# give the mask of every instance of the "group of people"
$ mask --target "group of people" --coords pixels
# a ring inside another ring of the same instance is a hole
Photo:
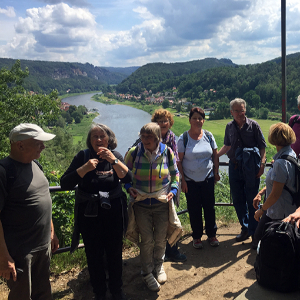
[[[263,233],[265,222],[281,219],[300,224],[300,209],[296,210],[291,194],[284,186],[293,192],[295,188],[294,166],[280,156],[285,155],[297,156],[290,146],[297,140],[294,132],[287,124],[279,123],[271,126],[268,139],[277,149],[273,165],[267,175],[266,187],[258,192],[260,180],[266,163],[266,142],[258,123],[246,117],[246,101],[238,98],[230,101],[230,110],[234,120],[226,125],[224,143],[219,152],[213,133],[203,129],[205,114],[202,108],[192,108],[189,114],[190,129],[181,135],[177,142],[171,128],[174,122],[172,115],[169,111],[162,109],[155,111],[150,122],[141,128],[139,138],[126,153],[125,158],[116,150],[117,140],[111,129],[103,124],[93,124],[86,139],[87,148],[76,155],[61,179],[61,188],[66,189],[76,188],[74,215],[74,229],[72,239],[71,252],[77,248],[81,235],[84,243],[91,283],[96,300],[105,299],[108,288],[114,300],[127,299],[122,290],[122,241],[124,236],[136,241],[140,247],[141,270],[142,279],[151,291],[158,291],[167,278],[163,265],[166,260],[182,262],[188,258],[179,251],[177,242],[183,230],[174,208],[179,202],[180,191],[185,192],[190,219],[194,248],[199,249],[204,247],[202,238],[204,229],[202,217],[202,208],[204,212],[205,229],[208,244],[213,247],[219,246],[214,207],[215,203],[214,188],[216,182],[220,180],[219,171],[219,157],[226,153],[229,159],[229,180],[233,202],[242,230],[236,237],[237,242],[243,241],[252,236],[253,248]],[[37,160],[45,147],[43,142],[54,138],[54,134],[46,133],[37,125],[25,123],[15,127],[10,134],[11,151],[8,157],[0,161],[0,276],[6,278],[10,289],[9,300],[19,299],[46,300],[51,299],[51,289],[49,281],[49,264],[51,255],[59,246],[51,218],[51,201],[48,183]],[[130,197],[130,203],[127,211],[127,197],[122,188],[123,183]],[[265,203],[261,202],[262,194],[266,194]],[[108,287],[106,283],[106,267],[108,272]]]

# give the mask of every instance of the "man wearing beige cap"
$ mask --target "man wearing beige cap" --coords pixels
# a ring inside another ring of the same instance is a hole
[[[45,147],[43,142],[53,139],[56,135],[44,132],[42,128],[34,124],[24,123],[13,128],[9,135],[11,146],[10,155],[0,161],[0,276],[6,279],[10,289],[9,300],[52,300],[49,278],[50,254],[58,249],[58,240],[55,234],[52,219],[52,203],[49,190],[49,184],[40,167],[35,161]]]

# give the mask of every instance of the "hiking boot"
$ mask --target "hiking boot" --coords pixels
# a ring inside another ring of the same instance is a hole
[[[155,271],[154,270],[156,277],[156,278],[159,284],[162,284],[166,282],[167,280],[167,276],[164,270],[164,269],[163,265],[158,265],[160,266],[156,266]]]
[[[216,237],[212,237],[207,239],[210,245],[210,246],[215,247],[219,246],[219,242],[217,238]]]
[[[178,254],[177,252],[176,255],[169,256],[165,255],[164,261],[167,262],[167,261],[178,262],[185,262],[187,259],[186,255],[182,253],[181,254],[178,250]]]
[[[202,249],[203,247],[203,245],[201,239],[193,239],[193,247],[197,249]]]
[[[150,290],[156,292],[158,292],[160,289],[160,285],[155,278],[152,273],[150,273],[148,274],[144,276],[143,275],[143,280],[149,289]]]
[[[236,240],[237,242],[241,242],[247,240],[249,237],[248,230],[242,230],[241,233],[236,236]]]

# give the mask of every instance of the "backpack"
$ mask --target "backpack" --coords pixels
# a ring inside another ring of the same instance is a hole
[[[295,177],[296,191],[294,194],[285,184],[284,189],[285,189],[290,193],[293,198],[293,204],[296,204],[297,208],[300,206],[300,160],[291,156],[287,155],[282,155],[280,158],[288,161],[295,165]]]
[[[134,165],[135,161],[138,151],[138,146],[136,146],[135,149],[132,154],[133,159],[132,160],[132,161]],[[169,164],[171,157],[170,151],[168,146],[167,150],[168,161],[168,165]]]
[[[293,120],[291,126],[292,129],[294,125],[296,123],[300,123],[300,119],[299,121],[300,115],[296,115],[296,116]]]
[[[254,266],[258,283],[263,286],[280,292],[289,292],[297,290],[299,287],[300,271],[299,273],[300,265],[299,234],[295,223],[293,226],[292,224],[279,221],[266,223],[267,228],[257,247],[257,257]]]
[[[14,183],[17,178],[17,170],[15,165],[12,160],[11,160],[7,157],[5,158],[0,160],[0,165],[5,169],[6,173],[6,181],[7,179],[6,189],[7,193],[9,193]],[[36,163],[43,173],[43,168],[41,164],[35,159],[33,161]]]

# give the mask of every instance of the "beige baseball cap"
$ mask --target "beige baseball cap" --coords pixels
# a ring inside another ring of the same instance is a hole
[[[56,136],[54,134],[46,133],[42,128],[35,124],[27,123],[22,123],[11,130],[10,135],[9,133],[9,138],[11,142],[15,142],[24,140],[32,138],[36,140],[45,141],[47,141],[52,139]]]

